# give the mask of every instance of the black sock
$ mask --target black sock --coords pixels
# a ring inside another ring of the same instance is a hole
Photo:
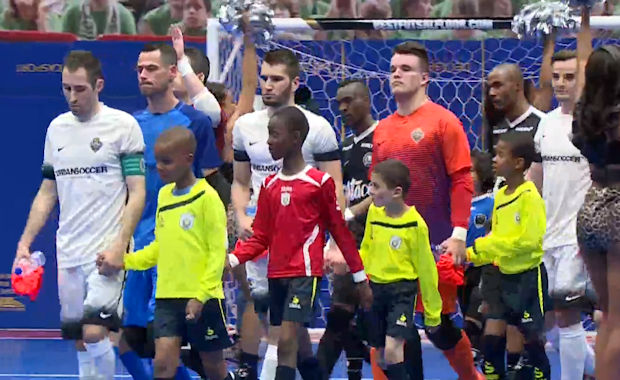
[[[275,380],[295,380],[296,376],[296,372],[295,369],[287,366],[284,366],[278,365],[276,369],[276,373]]]
[[[515,369],[521,358],[521,353],[511,353],[509,351],[506,355],[506,366],[508,371],[513,370]]]
[[[224,379],[225,380],[234,380],[234,379],[231,373],[229,371],[227,375]]]
[[[404,353],[404,362],[406,370],[408,375],[411,380],[424,380],[423,367],[422,352],[421,341],[419,335],[415,332],[415,336],[405,342]]]
[[[525,350],[527,354],[527,362],[529,366],[533,369],[533,374],[535,379],[540,380],[549,380],[551,377],[551,370],[549,361],[542,341],[538,341],[531,343],[525,343]]]
[[[389,380],[407,380],[408,376],[407,371],[403,362],[400,363],[388,365],[386,371],[385,370],[386,375]]]
[[[240,379],[257,380],[258,376],[257,371],[258,362],[259,358],[258,355],[242,352],[240,356],[240,364],[238,372],[237,370],[237,375]]]
[[[298,370],[303,380],[321,380],[322,376],[321,373],[322,373],[317,359],[313,357],[310,357],[302,360],[298,360],[297,366],[297,370]]]
[[[362,373],[363,363],[366,357],[369,356],[369,348],[364,343],[361,338],[358,330],[358,326],[351,325],[342,338],[344,348],[347,360],[347,372],[349,380],[360,380],[362,377]]]
[[[341,336],[337,331],[328,326],[320,340],[317,352],[317,358],[323,374],[323,379],[327,380],[331,374],[332,371],[341,354],[343,347]]]
[[[477,350],[481,351],[481,339],[482,329],[474,322],[470,320],[465,320],[464,327],[463,329],[467,335],[470,340],[472,347]]]
[[[506,369],[505,366],[505,353],[506,339],[507,338],[493,335],[485,335],[482,340],[482,350],[484,357],[483,370],[487,378],[492,377],[488,375],[495,375],[499,378],[504,378]]]

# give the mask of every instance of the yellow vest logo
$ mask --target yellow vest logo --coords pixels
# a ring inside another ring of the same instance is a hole
[[[296,296],[295,295],[292,299],[292,303],[298,305],[300,302],[299,298]]]
[[[207,329],[207,335],[210,336],[214,335],[214,330],[209,327]]]

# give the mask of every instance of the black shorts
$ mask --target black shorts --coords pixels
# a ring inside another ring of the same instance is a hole
[[[544,332],[544,295],[547,291],[547,282],[542,273],[544,269],[541,264],[540,266],[522,273],[514,274],[500,274],[500,284],[502,289],[501,302],[493,310],[499,313],[495,314],[489,314],[487,318],[505,320],[508,325],[516,326],[527,339],[535,337]]]
[[[296,277],[292,278],[271,278],[268,280],[270,301],[269,309],[270,313],[270,324],[273,326],[280,326],[283,321],[296,322],[306,325],[310,324],[314,314],[319,289],[318,288],[321,279],[316,277]]]
[[[481,275],[479,288],[482,300],[487,306],[487,311],[484,317],[493,319],[493,316],[501,315],[503,310],[501,307],[502,301],[502,294],[501,273],[498,267],[491,265],[486,265],[481,267]]]
[[[480,311],[482,300],[480,292],[480,280],[482,271],[482,267],[470,267],[465,272],[465,284],[458,287],[458,298],[461,309],[465,316],[473,318],[480,321],[482,318]]]
[[[200,318],[195,321],[186,321],[186,306],[189,299],[156,299],[154,318],[154,333],[155,339],[166,337],[181,337],[183,341],[189,342],[193,348],[200,352],[209,352],[221,350],[232,346],[232,342],[228,334],[225,321],[225,313],[223,305],[223,300],[215,299],[210,299],[204,304]]]
[[[343,275],[332,274],[331,278],[332,284],[332,303],[336,303],[340,304],[351,305],[357,307],[359,303],[359,297],[357,288],[355,284],[351,272]]]
[[[373,304],[366,321],[369,325],[367,331],[369,344],[374,347],[385,347],[385,337],[388,336],[407,340],[412,338],[417,332],[414,321],[414,314],[418,289],[418,283],[416,279],[412,281],[401,281],[389,284],[379,284],[371,282],[370,285],[373,292]]]

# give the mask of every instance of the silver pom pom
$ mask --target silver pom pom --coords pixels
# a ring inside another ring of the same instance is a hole
[[[529,37],[539,37],[550,34],[555,29],[561,31],[573,31],[577,29],[578,23],[567,3],[541,1],[543,2],[528,5],[513,18],[512,29],[520,38]]]
[[[243,13],[247,12],[254,42],[260,47],[265,47],[273,38],[274,27],[273,24],[274,11],[262,0],[226,0],[222,5],[220,9],[219,18],[221,24],[227,32],[235,35],[239,35],[243,34]]]
[[[588,8],[592,8],[594,6],[605,2],[605,0],[564,0],[570,7],[575,8],[580,8],[584,6]]]

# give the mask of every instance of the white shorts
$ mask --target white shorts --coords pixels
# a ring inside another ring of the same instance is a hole
[[[59,298],[61,309],[61,323],[78,322],[84,319],[98,318],[104,321],[110,319],[118,319],[122,314],[122,292],[124,284],[124,275],[123,271],[109,277],[100,275],[94,262],[75,267],[58,269],[58,282]]]
[[[560,300],[566,302],[570,302],[584,296],[588,296],[592,289],[592,287],[585,264],[579,252],[579,245],[567,245],[554,248],[545,251],[543,259],[548,275],[548,291],[554,300]]]
[[[246,271],[246,275],[251,292],[252,297],[255,298],[267,295],[269,291],[267,275],[268,263],[268,257],[262,257],[256,261],[250,261],[246,262],[245,267]]]

